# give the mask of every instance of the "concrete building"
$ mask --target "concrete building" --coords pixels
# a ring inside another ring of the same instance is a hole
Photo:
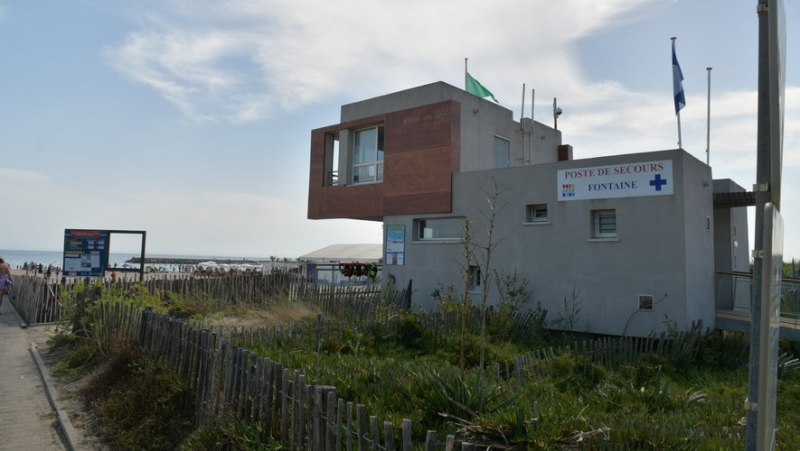
[[[741,190],[732,181],[713,182],[711,168],[680,149],[573,160],[572,147],[562,144],[561,132],[529,119],[514,121],[510,110],[441,82],[342,106],[341,123],[312,131],[308,215],[310,219],[347,218],[381,221],[384,226],[384,275],[402,287],[413,279],[413,304],[428,308],[436,304],[431,294],[444,285],[462,290],[465,270],[477,276],[485,271],[485,252],[476,249],[474,261],[465,263],[464,219],[472,220],[472,244],[487,246],[488,218],[495,213],[492,231],[494,249],[489,272],[515,273],[528,281],[535,300],[549,311],[548,321],[564,318],[577,321],[575,329],[604,334],[647,335],[673,326],[685,331],[696,319],[713,328],[715,319],[715,264],[729,271],[747,262],[747,217],[728,208],[714,208],[714,189],[723,192]],[[470,289],[476,302],[483,289],[476,276]],[[498,301],[494,281],[488,290],[490,304]]]

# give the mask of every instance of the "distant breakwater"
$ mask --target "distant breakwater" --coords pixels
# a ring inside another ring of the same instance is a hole
[[[143,259],[145,265],[152,264],[188,265],[196,265],[204,262],[213,261],[219,264],[230,264],[234,265],[239,264],[261,264],[271,261],[269,260],[245,259],[225,259],[203,258],[183,258],[161,257],[147,257]],[[143,260],[139,257],[133,257],[125,261],[128,263],[135,264],[140,264]]]

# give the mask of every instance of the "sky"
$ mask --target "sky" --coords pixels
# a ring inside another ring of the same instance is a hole
[[[333,2],[306,0],[0,0],[0,249],[60,250],[65,228],[146,230],[148,253],[293,258],[335,243],[381,243],[381,224],[358,220],[306,220],[311,130],[338,123],[341,105],[438,81],[463,86],[464,58],[469,58],[469,71],[519,118],[523,82],[527,87],[525,115],[530,116],[531,89],[535,89],[534,119],[552,126],[552,98],[564,110],[557,124],[576,159],[677,148],[677,124],[673,104],[670,36],[675,36],[687,104],[681,112],[683,149],[705,162],[707,112],[708,66],[711,70],[711,162],[714,178],[730,178],[751,191],[756,175],[757,51],[757,0],[540,0],[496,0],[490,3],[467,0],[341,0]],[[785,222],[785,256],[800,257],[800,145],[800,60],[800,11],[800,0],[784,0],[787,45],[782,215]],[[138,251],[138,244],[112,240],[112,251]]]

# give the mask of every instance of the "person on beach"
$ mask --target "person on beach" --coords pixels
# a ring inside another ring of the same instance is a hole
[[[7,290],[8,286],[10,286],[12,282],[12,279],[10,267],[5,263],[4,259],[0,256],[0,306],[2,305],[3,299]]]

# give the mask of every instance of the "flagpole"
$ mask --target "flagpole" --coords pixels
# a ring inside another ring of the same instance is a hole
[[[465,63],[464,76],[464,84],[465,88],[463,89],[467,90],[467,83],[468,65],[468,58],[464,58]]]
[[[711,75],[712,67],[707,67],[708,77],[708,83],[707,106],[707,151],[706,149],[707,155],[707,165],[711,166],[710,165],[710,108],[711,102],[710,104],[711,82]]]
[[[678,149],[682,149],[681,129],[680,116],[680,109],[677,109],[676,114],[677,119],[678,135]],[[675,53],[675,42],[677,38],[675,37],[671,37],[672,44],[672,48],[673,56]],[[673,86],[674,84],[674,79],[673,81]],[[674,78],[674,73],[673,76]]]

